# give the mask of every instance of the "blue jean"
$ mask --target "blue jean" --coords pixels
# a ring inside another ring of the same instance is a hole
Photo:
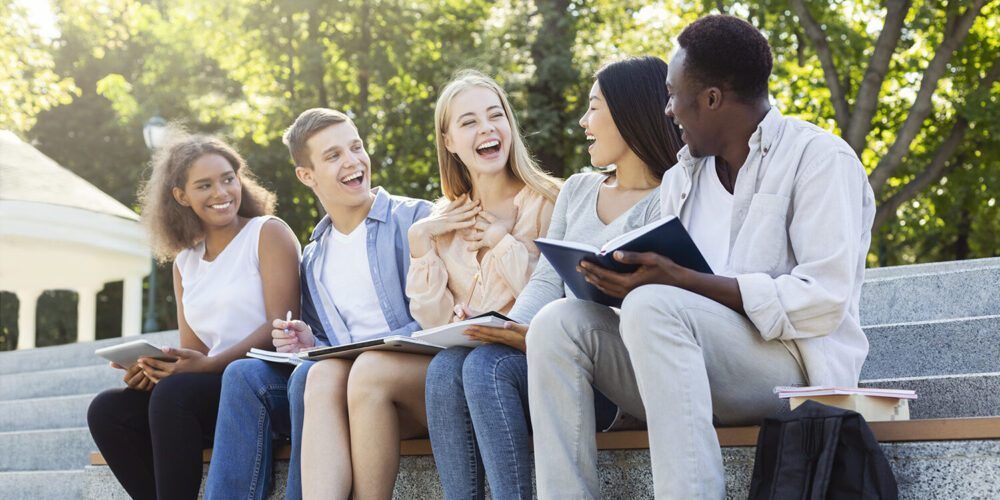
[[[272,488],[273,442],[275,438],[291,437],[292,449],[285,498],[289,500],[299,500],[302,496],[300,466],[302,429],[306,375],[313,362],[306,362],[293,370],[290,366],[253,359],[242,359],[231,363],[224,372],[212,457],[205,489],[206,499],[265,499]]]
[[[530,424],[528,413],[527,360],[523,352],[501,344],[486,344],[472,349],[461,347],[450,348],[436,355],[429,366],[426,381],[426,404],[429,432],[435,461],[446,499],[484,498],[484,472],[489,481],[492,499],[532,499],[532,466]],[[605,428],[615,418],[616,406],[595,390],[595,400],[598,428]]]

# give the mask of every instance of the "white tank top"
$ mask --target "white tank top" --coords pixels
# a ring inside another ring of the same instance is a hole
[[[276,217],[270,216],[259,216],[250,220],[211,263],[203,260],[205,249],[204,241],[180,252],[175,260],[182,282],[182,299],[185,319],[196,335],[209,349],[208,356],[213,356],[239,342],[267,321],[259,266],[258,245],[261,229],[266,221]]]

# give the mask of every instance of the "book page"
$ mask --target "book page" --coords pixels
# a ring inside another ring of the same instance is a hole
[[[538,242],[547,243],[556,246],[594,253],[595,254],[599,253],[599,249],[593,246],[584,243],[562,240],[543,238],[538,238],[534,241]]]
[[[610,251],[613,251],[624,245],[624,244],[665,224],[676,218],[672,216],[646,225],[627,232],[612,239],[606,242],[597,253],[604,254]]]

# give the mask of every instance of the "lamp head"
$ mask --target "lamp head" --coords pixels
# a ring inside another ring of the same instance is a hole
[[[146,146],[151,150],[155,150],[162,145],[167,133],[167,122],[161,117],[157,115],[149,119],[143,128],[143,136]]]

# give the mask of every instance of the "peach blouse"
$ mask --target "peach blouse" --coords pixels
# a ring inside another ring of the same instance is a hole
[[[457,304],[464,304],[473,311],[496,311],[505,314],[512,307],[517,296],[527,283],[538,260],[539,252],[532,240],[544,236],[548,229],[553,202],[526,186],[512,200],[518,209],[514,227],[495,247],[487,251],[480,262],[475,251],[469,250],[469,244],[463,237],[469,229],[461,230],[437,237],[431,250],[423,256],[411,259],[406,285],[406,294],[409,298],[411,315],[424,328],[432,328],[457,320],[454,309]]]

